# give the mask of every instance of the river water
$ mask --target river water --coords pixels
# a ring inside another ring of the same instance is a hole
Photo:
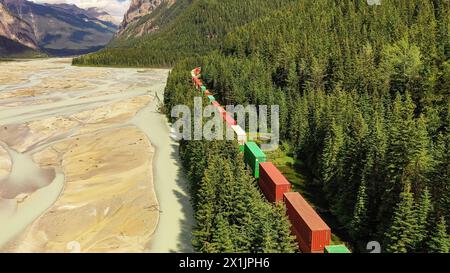
[[[158,98],[163,98],[168,71],[106,68],[88,68],[72,67],[68,59],[47,59],[24,62],[0,63],[0,74],[7,69],[17,69],[17,76],[11,74],[11,81],[0,77],[0,126],[10,130],[16,126],[51,117],[67,117],[88,110],[95,109],[104,105],[144,95],[155,97],[147,106],[138,111],[136,115],[122,124],[115,126],[136,126],[147,136],[155,150],[153,165],[153,181],[160,208],[159,222],[148,246],[148,252],[192,252],[191,231],[193,223],[193,214],[185,181],[178,156],[178,144],[170,139],[170,130],[166,118],[157,111],[159,104]],[[64,171],[57,168],[44,168],[33,161],[33,154],[72,136],[73,128],[27,146],[11,147],[12,139],[0,139],[0,145],[8,154],[12,164],[8,177],[0,178],[0,247],[19,234],[49,208],[59,197],[64,189]],[[18,204],[18,200],[24,193],[27,197]]]

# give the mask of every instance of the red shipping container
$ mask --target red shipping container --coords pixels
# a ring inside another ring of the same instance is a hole
[[[198,78],[194,78],[194,82],[198,89],[200,89],[203,84]]]
[[[199,75],[201,71],[201,69],[197,67],[197,68],[194,69],[194,71],[195,75]]]
[[[220,106],[216,106],[216,108],[218,108],[219,113],[223,116],[225,113],[226,115],[226,112],[224,108],[219,105]]]
[[[203,93],[207,96],[212,95],[209,90],[207,90]]]
[[[331,235],[331,230],[316,212],[299,193],[296,192],[284,193],[284,200],[286,205],[288,217],[292,225],[292,234],[296,237],[301,251],[307,253],[323,253],[325,246],[330,245]]]
[[[213,106],[217,107],[221,107],[219,103],[217,101],[213,101],[212,104]]]
[[[223,115],[224,120],[226,121],[228,126],[232,126],[237,125],[237,123],[235,119],[230,116],[230,115],[225,112]]]
[[[274,203],[282,201],[284,197],[284,193],[290,192],[291,188],[291,184],[278,169],[273,163],[269,162],[260,163],[260,170],[259,185],[265,196],[266,196],[267,200]]]

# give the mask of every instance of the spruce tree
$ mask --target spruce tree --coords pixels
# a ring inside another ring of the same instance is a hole
[[[357,239],[363,237],[360,233],[363,232],[363,233],[367,232],[366,229],[368,217],[367,212],[368,204],[368,200],[366,184],[365,180],[362,180],[359,188],[356,202],[354,210],[353,217],[351,221],[351,233],[353,238]]]
[[[201,182],[200,188],[197,195],[197,200],[201,200],[197,206],[195,214],[196,226],[193,231],[194,237],[193,246],[200,252],[208,252],[208,247],[214,232],[214,220],[215,216],[218,212],[216,203],[217,197],[217,186],[220,181],[220,174],[221,162],[220,158],[218,156],[214,156],[209,159],[209,165],[205,172],[204,176]]]
[[[286,209],[284,204],[277,204],[273,210],[273,215],[272,219],[278,219],[275,221],[271,221],[274,226],[273,228],[276,234],[277,248],[277,252],[282,253],[293,253],[298,251],[298,246],[293,235],[291,233],[291,224],[286,215]]]
[[[227,220],[222,213],[218,213],[215,218],[215,224],[214,222],[215,227],[214,229],[215,231],[212,237],[211,244],[209,247],[211,253],[231,253],[235,252],[233,238],[235,235]]]
[[[385,235],[385,241],[386,251],[392,253],[406,253],[410,251],[416,243],[417,233],[417,220],[414,205],[414,199],[410,190],[410,186],[406,185],[403,191],[400,195],[400,200],[394,210],[393,215],[392,223]]]
[[[417,216],[417,226],[415,244],[416,247],[422,247],[424,241],[427,235],[427,230],[429,226],[430,214],[432,210],[432,203],[431,196],[428,189],[425,188],[419,201],[416,206]]]
[[[447,227],[446,222],[444,217],[440,217],[436,223],[435,222],[434,228],[432,232],[430,237],[427,242],[427,252],[434,253],[449,253],[450,244],[448,232],[447,234]]]

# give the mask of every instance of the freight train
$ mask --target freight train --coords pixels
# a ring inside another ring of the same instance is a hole
[[[267,162],[267,158],[265,154],[255,142],[247,141],[247,133],[237,123],[235,119],[226,112],[213,95],[201,81],[201,68],[198,67],[191,71],[192,81],[195,88],[205,96],[206,96],[210,104],[216,107],[226,123],[232,128],[239,144],[240,150],[244,156],[244,161],[254,177],[258,180],[258,184],[263,194],[269,202],[275,203],[284,202],[288,218],[291,223],[291,231],[297,242],[300,251],[304,253],[350,253],[349,249],[343,245],[330,245],[331,239],[331,229],[301,195],[299,192],[291,192],[291,184],[272,162]]]

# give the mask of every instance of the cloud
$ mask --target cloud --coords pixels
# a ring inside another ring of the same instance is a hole
[[[120,21],[123,19],[123,16],[128,9],[130,4],[130,0],[30,0],[37,3],[61,3],[74,4],[81,8],[85,8],[96,7],[107,12],[113,16]]]

